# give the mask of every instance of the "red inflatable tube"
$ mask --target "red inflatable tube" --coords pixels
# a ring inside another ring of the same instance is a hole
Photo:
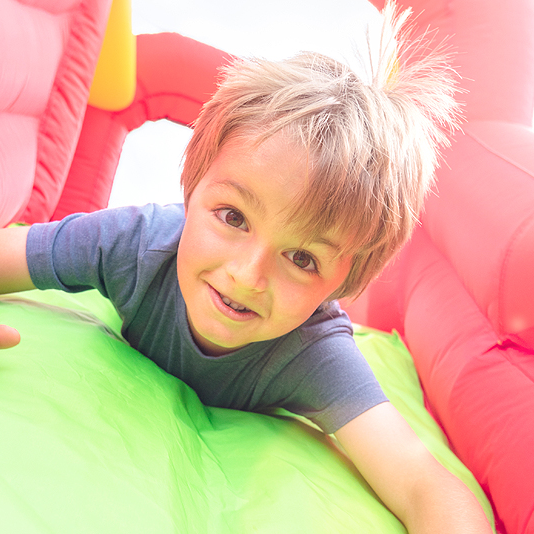
[[[172,33],[137,36],[137,89],[134,101],[126,110],[111,112],[88,106],[79,141],[63,194],[52,217],[54,221],[76,211],[90,212],[107,206],[115,173],[126,134],[148,121],[166,119],[189,126],[198,115],[202,105],[216,90],[217,69],[228,61],[231,56],[219,50],[189,38]]]

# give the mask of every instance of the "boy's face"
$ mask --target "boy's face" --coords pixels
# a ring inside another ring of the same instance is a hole
[[[295,148],[287,138],[278,133],[256,148],[247,142],[232,140],[225,145],[190,197],[185,225],[178,249],[178,280],[186,304],[191,332],[198,346],[209,355],[222,355],[253,342],[276,338],[293,330],[307,320],[320,304],[330,296],[343,282],[350,270],[350,258],[339,256],[336,249],[342,238],[334,233],[325,235],[303,248],[304,236],[299,235],[282,223],[291,212],[293,199],[304,187],[306,175],[305,153]]]

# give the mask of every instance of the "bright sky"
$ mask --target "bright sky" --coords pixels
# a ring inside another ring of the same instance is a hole
[[[362,47],[366,24],[378,18],[376,10],[367,0],[271,0],[264,2],[251,0],[132,0],[132,21],[134,33],[177,32],[237,55],[266,57],[270,59],[279,59],[290,56],[301,50],[310,50],[324,53],[351,64],[354,48]],[[181,157],[190,135],[189,129],[164,121],[146,124],[129,135],[124,146],[110,201],[110,206],[133,204],[181,202],[182,198],[179,183]]]

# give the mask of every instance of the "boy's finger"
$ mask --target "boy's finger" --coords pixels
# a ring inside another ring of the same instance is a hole
[[[0,349],[5,349],[10,348],[16,345],[20,342],[20,336],[19,332],[15,329],[6,325],[0,325]]]

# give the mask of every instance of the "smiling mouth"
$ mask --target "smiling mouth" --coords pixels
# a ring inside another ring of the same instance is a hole
[[[251,311],[250,309],[238,303],[233,301],[227,297],[219,293],[219,295],[223,303],[227,306],[240,313],[247,313]]]

